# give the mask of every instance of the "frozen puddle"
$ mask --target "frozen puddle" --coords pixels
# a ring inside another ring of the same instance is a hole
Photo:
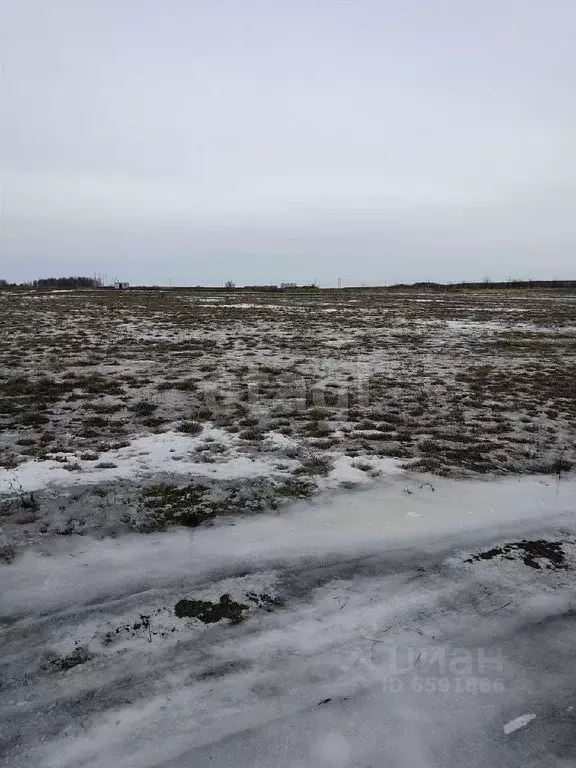
[[[161,768],[227,768],[399,766],[540,766],[575,760],[571,706],[576,676],[571,605],[574,590],[576,481],[536,477],[462,482],[405,474],[388,477],[369,490],[304,503],[285,513],[237,520],[236,524],[96,540],[86,536],[60,538],[48,553],[29,551],[1,570],[0,604],[3,684],[0,690],[0,731],[6,763],[15,768]],[[540,568],[507,557],[466,558],[470,554],[529,537],[561,540],[567,562],[558,568],[542,559]],[[184,599],[195,605],[216,605],[223,594],[242,606],[243,622],[205,622],[176,615],[175,606]],[[518,739],[506,738],[536,718],[538,722]]]

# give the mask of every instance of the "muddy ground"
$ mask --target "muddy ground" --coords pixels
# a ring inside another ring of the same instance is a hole
[[[429,292],[365,290],[283,292],[171,290],[8,292],[0,294],[1,349],[0,390],[0,510],[4,523],[0,547],[6,561],[21,547],[53,535],[159,529],[175,522],[194,526],[225,514],[267,510],[331,489],[363,487],[389,471],[393,464],[452,477],[542,472],[560,476],[576,462],[576,296],[560,292],[496,291]]]

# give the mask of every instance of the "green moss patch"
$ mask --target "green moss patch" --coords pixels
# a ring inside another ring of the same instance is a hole
[[[217,602],[183,599],[178,602],[175,607],[175,613],[178,618],[196,618],[206,624],[215,623],[225,619],[229,620],[231,624],[239,624],[243,619],[243,611],[248,611],[248,606],[242,603],[236,602],[231,599],[230,595],[224,593]]]

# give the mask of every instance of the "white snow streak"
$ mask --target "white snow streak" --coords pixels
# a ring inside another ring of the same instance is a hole
[[[531,713],[520,716],[504,725],[503,729],[505,734],[508,735],[514,732],[519,729],[524,727],[537,717],[535,713]]]

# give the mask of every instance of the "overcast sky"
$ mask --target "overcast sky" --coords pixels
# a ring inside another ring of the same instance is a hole
[[[136,283],[215,284],[230,278],[240,284],[287,281],[354,284],[434,280],[576,277],[576,0],[69,0],[0,0],[2,249],[0,277],[19,281],[41,276],[100,272]]]

